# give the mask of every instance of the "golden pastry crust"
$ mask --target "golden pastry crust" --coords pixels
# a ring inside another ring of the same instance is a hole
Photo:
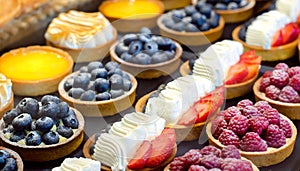
[[[21,11],[21,0],[0,0],[0,5],[1,3],[0,10],[0,28],[6,24],[15,17],[19,15]]]
[[[29,12],[31,10],[39,7],[49,1],[50,0],[21,0],[22,8],[22,12],[25,13]]]

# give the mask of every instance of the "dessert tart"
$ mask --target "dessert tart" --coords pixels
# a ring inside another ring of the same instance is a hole
[[[259,169],[249,160],[241,156],[239,149],[232,145],[226,146],[221,149],[215,147],[210,145],[204,147],[201,149],[191,149],[183,155],[177,157],[166,167],[165,167],[164,171],[187,170],[209,170],[207,169],[214,170],[212,169],[221,170],[240,170],[259,171]]]
[[[47,44],[58,48],[62,49],[70,54],[75,62],[87,62],[102,59],[108,54],[110,46],[116,41],[117,37],[117,31],[103,15],[99,12],[90,13],[72,10],[71,10],[66,13],[62,13],[57,17],[53,19],[49,25],[45,34],[45,37]]]
[[[176,137],[174,129],[164,128],[165,124],[165,120],[157,116],[150,116],[143,113],[134,113],[125,114],[122,120],[113,124],[109,131],[95,134],[86,141],[83,150],[84,156],[101,162],[102,166],[101,167],[102,170],[116,170],[114,169],[127,170],[160,170],[166,166],[175,156],[177,151],[176,141]],[[118,151],[114,149],[118,147]]]
[[[22,9],[22,13],[26,13],[32,10],[36,9],[41,6],[50,1],[48,0],[21,0]]]
[[[237,27],[233,30],[232,35],[233,39],[242,43],[244,47],[245,51],[255,50],[258,55],[262,56],[262,61],[272,61],[283,60],[291,58],[296,52],[297,45],[299,40],[299,28],[296,23],[291,23],[290,18],[286,15],[275,10],[273,10],[262,14],[255,19],[250,21],[243,25]],[[269,20],[269,18],[276,18],[276,20]]]
[[[224,86],[215,87],[212,82],[205,78],[197,76],[188,75],[184,77],[180,77],[170,82],[166,85],[160,87],[157,91],[147,94],[138,100],[136,104],[135,108],[137,112],[144,112],[149,115],[157,115],[163,117],[167,122],[165,127],[175,129],[176,137],[178,142],[185,141],[191,141],[199,139],[202,129],[206,122],[207,118],[215,114],[221,107],[223,103],[224,99]]]
[[[233,145],[239,148],[242,156],[252,161],[258,167],[277,164],[285,160],[292,153],[296,139],[297,133],[297,129],[291,120],[285,116],[279,113],[276,109],[271,107],[266,101],[259,101],[253,104],[250,100],[246,99],[238,102],[237,106],[232,106],[219,113],[216,118],[211,121],[207,124],[206,131],[209,139],[209,143],[220,148],[224,147],[224,145]]]
[[[70,170],[92,170],[97,171],[101,170],[101,163],[97,161],[90,159],[81,157],[77,158],[75,157],[73,158],[68,158],[64,159],[64,160],[60,166],[58,167],[53,168],[52,171]]]
[[[58,97],[50,95],[46,95],[42,97],[41,102],[39,102],[35,99],[31,98],[23,98],[15,108],[7,112],[0,121],[0,140],[3,145],[4,146],[13,150],[20,154],[23,160],[27,161],[42,162],[53,160],[66,156],[78,148],[82,141],[84,134],[83,130],[84,126],[84,119],[81,113],[75,109],[70,107],[66,102],[61,101]]]
[[[2,169],[4,170],[19,171],[23,171],[24,167],[24,165],[22,159],[19,154],[12,150],[2,146],[0,146],[0,149],[1,159],[4,159],[5,163],[1,163],[1,171]]]
[[[143,27],[147,27],[152,28],[156,26],[156,21],[159,16],[164,12],[164,5],[161,1],[153,0],[141,0],[137,1],[125,0],[116,0],[112,1],[110,0],[106,0],[101,3],[99,7],[99,11],[107,18],[111,21],[113,26],[120,32],[137,32]]]
[[[182,8],[191,4],[193,0],[183,0],[179,1],[175,0],[160,0],[164,5],[164,7],[165,11],[174,10],[172,9]]]
[[[204,5],[200,6],[190,5],[187,7],[170,11],[162,15],[158,18],[157,23],[161,35],[171,38],[175,40],[184,45],[197,46],[209,44],[217,40],[221,37],[225,23],[224,19],[218,14],[208,6]]]
[[[180,64],[180,60],[182,53],[182,47],[176,42],[168,38],[157,35],[152,34],[150,30],[146,28],[142,28],[141,33],[137,34],[127,34],[122,37],[118,42],[113,45],[110,51],[110,55],[112,60],[120,64],[121,68],[138,78],[147,79],[157,78],[161,76],[169,75],[177,69]]]
[[[3,74],[0,73],[0,116],[2,119],[3,114],[7,111],[13,108],[14,104],[14,96],[12,90],[12,85],[11,80],[6,78]]]
[[[300,16],[300,2],[296,0],[287,1],[281,0],[277,0],[275,4],[277,10],[281,12],[282,13],[284,13],[289,16],[292,22],[297,22],[297,20]]]
[[[80,111],[85,116],[111,116],[116,114],[132,106],[135,100],[137,84],[137,80],[130,74],[126,72],[121,70],[119,65],[115,62],[111,61],[105,64],[105,65],[98,61],[94,61],[87,64],[88,65],[83,66],[77,71],[67,76],[61,81],[59,85],[58,90],[60,97],[70,105]]]
[[[250,92],[254,83],[257,78],[259,71],[261,61],[261,57],[256,55],[255,51],[251,51],[243,53],[243,49],[242,45],[238,42],[229,40],[224,40],[214,44],[207,49],[202,53],[201,53],[199,58],[195,60],[191,59],[182,64],[180,68],[180,73],[184,76],[189,74],[204,75],[208,76],[207,72],[214,69],[217,76],[221,81],[224,76],[225,78],[224,82],[226,90],[226,99],[231,99],[245,95]],[[217,75],[221,72],[226,74],[224,75]],[[229,56],[226,54],[232,54]],[[222,71],[216,71],[220,69]]]
[[[281,113],[294,120],[295,119],[299,120],[300,118],[299,114],[300,108],[300,99],[298,85],[299,87],[299,81],[298,83],[300,71],[299,66],[291,67],[284,63],[279,63],[275,66],[273,71],[268,71],[260,78],[254,83],[253,89],[255,96],[256,100],[263,100],[268,101],[271,106],[275,108]],[[276,80],[276,75],[278,76]]]
[[[30,46],[28,47],[15,49],[8,52],[4,54],[0,57],[0,72],[4,74],[8,78],[12,80],[13,86],[13,90],[14,94],[22,96],[36,96],[54,92],[57,91],[58,85],[61,80],[72,71],[73,61],[69,54],[59,49],[46,46]]]
[[[21,11],[21,0],[9,0],[11,1],[4,0],[0,0],[1,7],[0,10],[0,28],[4,26],[6,24],[11,20],[19,15]]]

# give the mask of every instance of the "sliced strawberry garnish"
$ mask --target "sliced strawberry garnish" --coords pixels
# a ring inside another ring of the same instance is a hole
[[[129,162],[127,166],[130,169],[137,170],[135,169],[140,169],[144,168],[146,161],[148,160],[152,150],[152,145],[150,141],[144,141],[139,148],[135,154],[135,156]]]
[[[196,123],[205,122],[211,111],[212,107],[212,102],[208,102],[204,103],[197,103],[195,107],[197,111],[197,118]]]
[[[255,64],[251,64],[253,65],[247,65],[248,71],[248,75],[241,81],[243,82],[248,80],[254,77],[255,76],[256,76],[259,71],[259,65]]]
[[[240,56],[240,61],[239,61],[240,63],[251,64],[256,64],[260,65],[261,61],[262,61],[262,57],[261,56],[257,56],[255,51],[251,50],[251,51],[246,52]]]
[[[283,28],[281,30],[283,38],[283,40],[282,44],[286,44],[291,42],[297,39],[299,34],[299,29],[297,24],[293,23],[290,23],[288,24]]]
[[[193,106],[189,108],[189,110],[183,113],[181,118],[179,119],[178,124],[181,125],[191,125],[195,123],[197,118],[197,113],[194,107]]]
[[[273,47],[279,46],[283,44],[283,36],[281,30],[279,30],[273,35],[271,45]]]
[[[170,141],[171,139],[171,144],[175,145],[176,143],[176,138],[175,129],[171,128],[165,128],[161,134],[165,136],[169,137]]]
[[[239,83],[248,75],[248,69],[246,65],[242,63],[237,63],[239,64],[236,64],[230,67],[229,72],[228,70],[227,76],[225,82],[226,85],[229,85]]]

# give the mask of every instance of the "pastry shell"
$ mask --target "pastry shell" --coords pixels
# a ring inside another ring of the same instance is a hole
[[[0,150],[4,150],[8,152],[16,161],[17,169],[17,171],[23,171],[24,169],[24,165],[22,159],[18,153],[8,148],[1,146],[0,145]]]
[[[1,7],[0,10],[0,28],[6,24],[11,20],[16,17],[20,14],[22,5],[21,4],[21,0],[0,0]]]
[[[5,113],[10,110],[14,107],[14,96],[13,91],[11,95],[11,96],[8,102],[7,101],[7,105],[6,103],[1,109],[0,107],[0,118],[2,118]]]

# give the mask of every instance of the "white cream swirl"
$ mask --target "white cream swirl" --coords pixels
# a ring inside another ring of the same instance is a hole
[[[99,12],[89,13],[72,10],[67,13],[62,13],[50,23],[45,34],[45,38],[52,43],[61,47],[69,48],[73,49],[86,48],[92,48],[98,46],[107,42],[113,38],[113,28],[110,22]]]
[[[79,157],[81,158],[66,158],[63,162],[60,167],[56,167],[51,170],[53,171],[97,171],[101,170],[101,163],[98,161],[93,160],[91,159],[85,158]]]
[[[284,13],[289,16],[292,22],[296,22],[298,17],[300,14],[300,1],[298,0],[277,0],[276,2],[276,6],[277,10],[281,12],[282,13]]]
[[[0,108],[1,108],[6,105],[9,101],[12,95],[12,84],[11,80],[6,78],[3,74],[0,73]]]

